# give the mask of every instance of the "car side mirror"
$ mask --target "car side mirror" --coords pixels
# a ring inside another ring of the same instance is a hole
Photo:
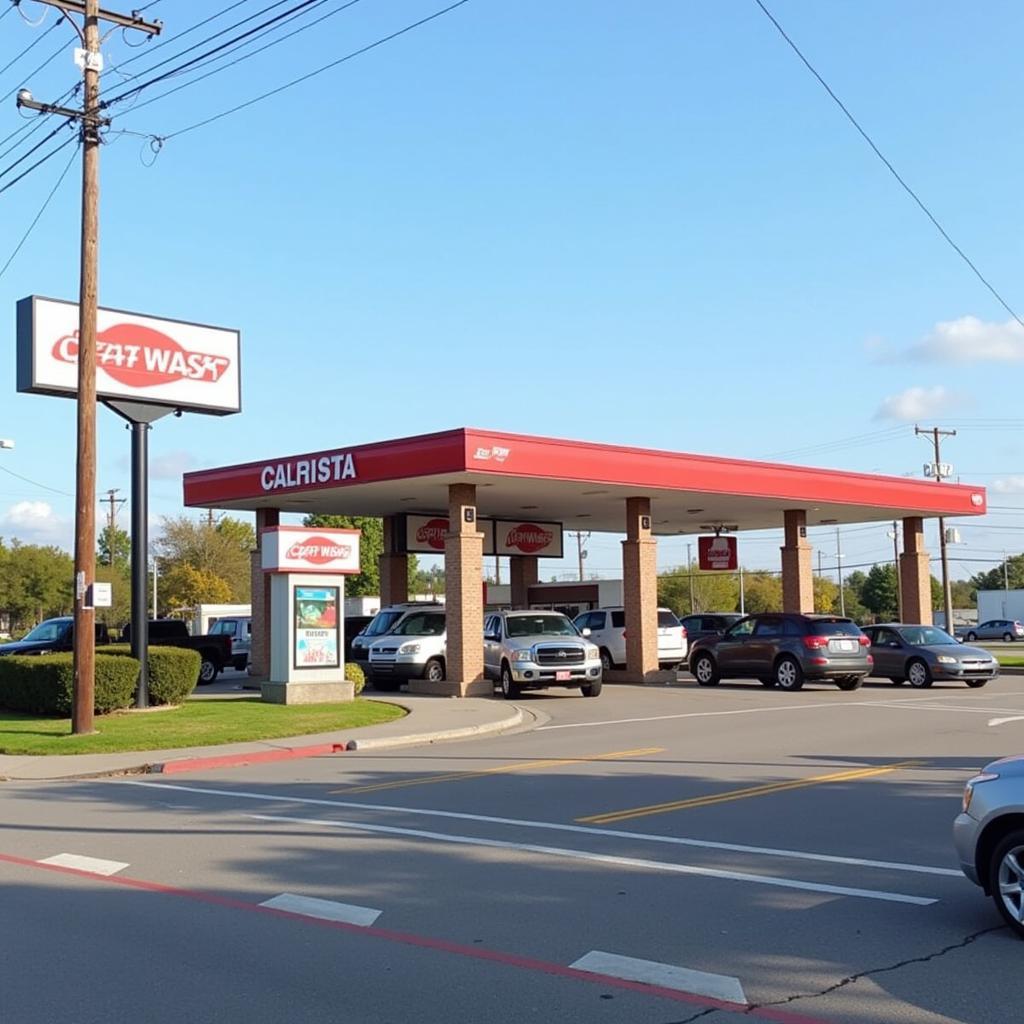
[[[491,642],[496,642],[500,640],[500,637],[496,634],[492,632],[489,633],[485,632],[484,637],[485,640]]]
[[[584,627],[581,631],[581,635],[585,638],[591,636],[591,629],[588,627]]]

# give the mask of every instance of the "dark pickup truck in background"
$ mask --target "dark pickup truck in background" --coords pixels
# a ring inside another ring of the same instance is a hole
[[[70,615],[45,620],[35,627],[20,640],[0,645],[0,655],[32,655],[65,652],[70,652],[73,647],[73,619]],[[110,640],[106,624],[95,623],[95,642],[97,646],[109,644]]]
[[[200,685],[214,682],[217,676],[224,668],[232,663],[231,636],[213,634],[190,636],[185,621],[174,619],[149,620],[149,646],[171,646],[191,649],[197,651],[202,659],[198,681]],[[131,628],[130,623],[122,628],[122,640],[131,643]]]

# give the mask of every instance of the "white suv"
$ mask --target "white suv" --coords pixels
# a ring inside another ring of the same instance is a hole
[[[351,659],[360,665],[363,670],[367,670],[370,646],[376,641],[389,634],[411,613],[422,610],[444,610],[444,605],[439,602],[420,601],[395,604],[381,609],[364,629],[351,640]]]
[[[421,678],[433,682],[440,682],[446,678],[446,626],[444,610],[414,610],[405,615],[396,627],[383,638],[376,641],[369,646],[368,677],[374,688],[385,692],[397,690],[404,681]]]
[[[589,629],[589,639],[599,647],[604,670],[626,667],[625,613],[621,606],[603,608],[581,613],[573,621],[579,630]],[[667,608],[657,608],[657,641],[659,666],[663,669],[674,669],[687,660],[687,632],[673,612]]]

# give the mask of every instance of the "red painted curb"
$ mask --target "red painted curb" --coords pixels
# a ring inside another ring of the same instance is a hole
[[[173,774],[198,771],[213,768],[228,767],[288,760],[345,752],[347,744],[343,742],[247,753],[175,760],[149,766],[149,773]]]

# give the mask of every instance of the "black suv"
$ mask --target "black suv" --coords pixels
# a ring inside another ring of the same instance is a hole
[[[856,690],[871,670],[870,640],[851,619],[836,616],[787,613],[763,613],[742,619],[721,635],[698,640],[691,648],[688,666],[700,686],[715,686],[724,678],[755,678],[766,687],[792,691],[800,690],[805,681],[822,680],[834,681],[841,690]]]

